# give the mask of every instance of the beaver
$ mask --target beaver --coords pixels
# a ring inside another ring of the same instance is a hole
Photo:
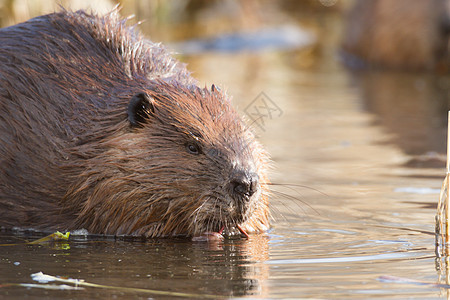
[[[256,140],[254,135],[233,107],[229,96],[215,85],[203,89],[187,70],[164,46],[146,39],[115,10],[103,16],[88,12],[63,10],[0,30],[0,226],[7,228],[15,227],[42,230],[71,230],[83,228],[94,234],[143,236],[147,237],[200,236],[207,233],[225,234],[263,232],[269,227],[267,167],[269,162],[268,154]]]

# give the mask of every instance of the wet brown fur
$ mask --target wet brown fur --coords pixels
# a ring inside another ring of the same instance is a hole
[[[118,17],[117,10],[105,16],[94,16],[81,11],[75,12],[65,11],[32,19],[27,22],[0,30],[0,226],[9,227],[15,226],[51,230],[75,229],[84,228],[93,233],[157,236],[196,235],[206,231],[218,231],[221,225],[232,231],[236,223],[249,232],[259,232],[268,229],[268,211],[266,167],[268,163],[267,155],[232,107],[228,97],[220,90],[199,88],[184,66],[174,59],[164,47],[145,39]],[[244,204],[231,197],[227,189],[232,172],[237,169],[253,169],[259,176],[259,190]],[[155,109],[142,126],[131,126],[127,118],[127,105],[136,93],[147,94]],[[194,156],[186,151],[186,144],[191,142],[201,145],[202,153]]]

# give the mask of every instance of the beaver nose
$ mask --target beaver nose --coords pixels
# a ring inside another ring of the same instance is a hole
[[[259,177],[257,173],[249,173],[240,171],[235,173],[232,178],[231,183],[232,192],[236,195],[250,197],[258,190]]]

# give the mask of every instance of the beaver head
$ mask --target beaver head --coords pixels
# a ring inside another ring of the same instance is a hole
[[[79,204],[80,211],[73,226],[78,228],[82,227],[94,232],[154,236],[195,235],[211,231],[216,232],[225,227],[225,232],[232,232],[239,226],[250,232],[266,230],[268,225],[267,188],[268,181],[266,176],[267,156],[231,105],[226,95],[213,86],[210,90],[194,87],[188,88],[171,83],[155,82],[154,85],[131,96],[127,109],[126,129],[108,138],[104,142],[109,150],[91,159],[88,170],[76,178],[77,182],[66,196],[68,202]]]

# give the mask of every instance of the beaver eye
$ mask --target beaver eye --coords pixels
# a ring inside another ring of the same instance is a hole
[[[186,144],[186,148],[188,152],[188,153],[196,155],[200,154],[201,152],[200,146],[194,143],[188,143]]]

